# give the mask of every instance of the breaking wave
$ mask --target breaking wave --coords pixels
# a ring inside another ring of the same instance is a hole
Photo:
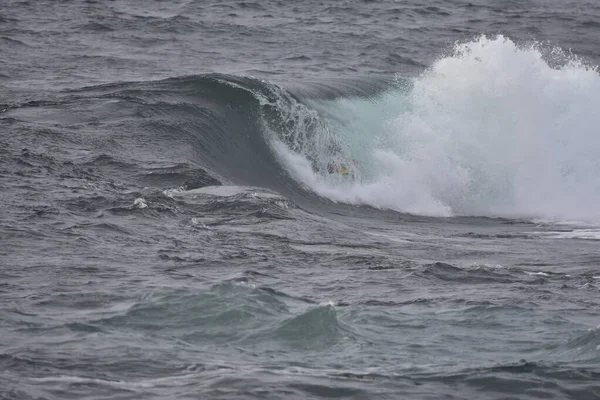
[[[565,219],[600,220],[600,209],[597,205],[600,199],[600,114],[594,111],[600,106],[600,76],[596,69],[557,49],[545,51],[537,44],[519,46],[506,37],[482,38],[456,46],[452,55],[438,60],[431,68],[415,79],[400,81],[375,98],[340,98],[333,100],[305,102],[311,109],[318,110],[328,128],[323,136],[339,135],[347,148],[346,163],[359,169],[354,180],[315,173],[302,154],[279,147],[279,152],[296,178],[318,193],[334,200],[412,213],[439,216],[472,215]]]
[[[600,221],[600,112],[600,76],[596,68],[559,49],[546,49],[538,44],[519,45],[504,36],[483,37],[455,46],[451,55],[441,58],[417,78],[334,80],[318,82],[271,82],[253,78],[222,75],[206,75],[169,79],[156,82],[119,84],[86,89],[82,91],[116,99],[143,108],[144,126],[189,142],[197,155],[197,164],[224,183],[267,187],[302,203],[326,200],[431,216],[494,216],[571,220]]]

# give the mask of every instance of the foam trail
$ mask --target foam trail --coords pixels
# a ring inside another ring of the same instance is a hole
[[[348,153],[343,156],[359,161],[362,179],[348,182],[317,172],[299,159],[307,155],[297,151],[292,155],[280,146],[276,149],[295,177],[316,192],[334,200],[433,216],[476,215],[600,221],[600,112],[600,76],[597,70],[558,50],[552,50],[551,58],[564,60],[560,66],[550,66],[539,45],[519,46],[505,36],[490,38],[483,36],[472,42],[456,45],[452,56],[442,58],[409,85],[402,85],[384,94],[378,100],[343,99],[316,102],[309,105],[318,111],[329,136],[334,132],[342,138]]]

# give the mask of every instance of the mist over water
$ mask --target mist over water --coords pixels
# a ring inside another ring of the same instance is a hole
[[[335,200],[419,214],[438,216],[469,215],[500,216],[565,220],[600,221],[600,164],[597,156],[600,152],[600,114],[595,111],[600,105],[600,76],[596,68],[557,48],[544,49],[539,43],[519,45],[504,36],[492,37],[482,36],[472,41],[455,45],[452,55],[440,58],[421,75],[409,81],[403,80],[376,98],[347,98],[315,104],[323,121],[323,127],[311,140],[322,141],[322,136],[338,135],[348,148],[346,164],[356,160],[360,170],[360,179],[350,180],[324,175],[316,176],[301,160],[290,166],[298,178],[318,193]],[[326,150],[320,157],[331,157]]]

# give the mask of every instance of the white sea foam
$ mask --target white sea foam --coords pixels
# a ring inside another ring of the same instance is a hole
[[[198,195],[205,195],[219,197],[230,197],[238,195],[243,195],[247,197],[267,199],[284,200],[282,196],[272,192],[264,188],[257,188],[245,186],[237,186],[224,185],[220,186],[209,186],[183,191],[175,191],[169,192],[169,197],[177,196],[182,197],[188,197]]]
[[[134,206],[135,206],[141,209],[146,208],[148,207],[146,202],[145,199],[140,197],[141,198],[136,198],[134,201]]]
[[[428,70],[405,87],[400,87],[381,96],[378,100],[346,99],[311,103],[323,120],[324,136],[338,135],[344,139],[347,162],[359,164],[360,180],[317,172],[302,149],[293,151],[277,142],[275,149],[294,177],[315,192],[332,200],[433,216],[476,215],[539,218],[551,220],[600,221],[600,87],[600,76],[597,70],[558,50],[551,51],[553,60],[563,58],[561,66],[549,65],[545,52],[535,45],[519,46],[504,36],[490,38],[483,36],[469,43],[456,45],[453,55],[438,60]]]
[[[539,232],[538,234],[549,238],[564,239],[575,239],[596,240],[600,240],[600,229],[574,229],[569,231],[551,232]]]

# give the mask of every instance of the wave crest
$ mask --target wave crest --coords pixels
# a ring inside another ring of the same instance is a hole
[[[375,99],[357,97],[305,102],[326,121],[323,135],[339,137],[349,150],[347,157],[360,163],[360,178],[350,181],[313,171],[298,152],[278,151],[296,178],[316,192],[333,200],[434,216],[476,215],[600,221],[600,210],[597,206],[600,199],[600,137],[597,133],[600,125],[600,76],[597,69],[558,49],[546,51],[538,44],[520,46],[504,36],[492,38],[483,36],[473,41],[456,45],[452,55],[440,59],[420,76],[410,81],[401,81]]]

